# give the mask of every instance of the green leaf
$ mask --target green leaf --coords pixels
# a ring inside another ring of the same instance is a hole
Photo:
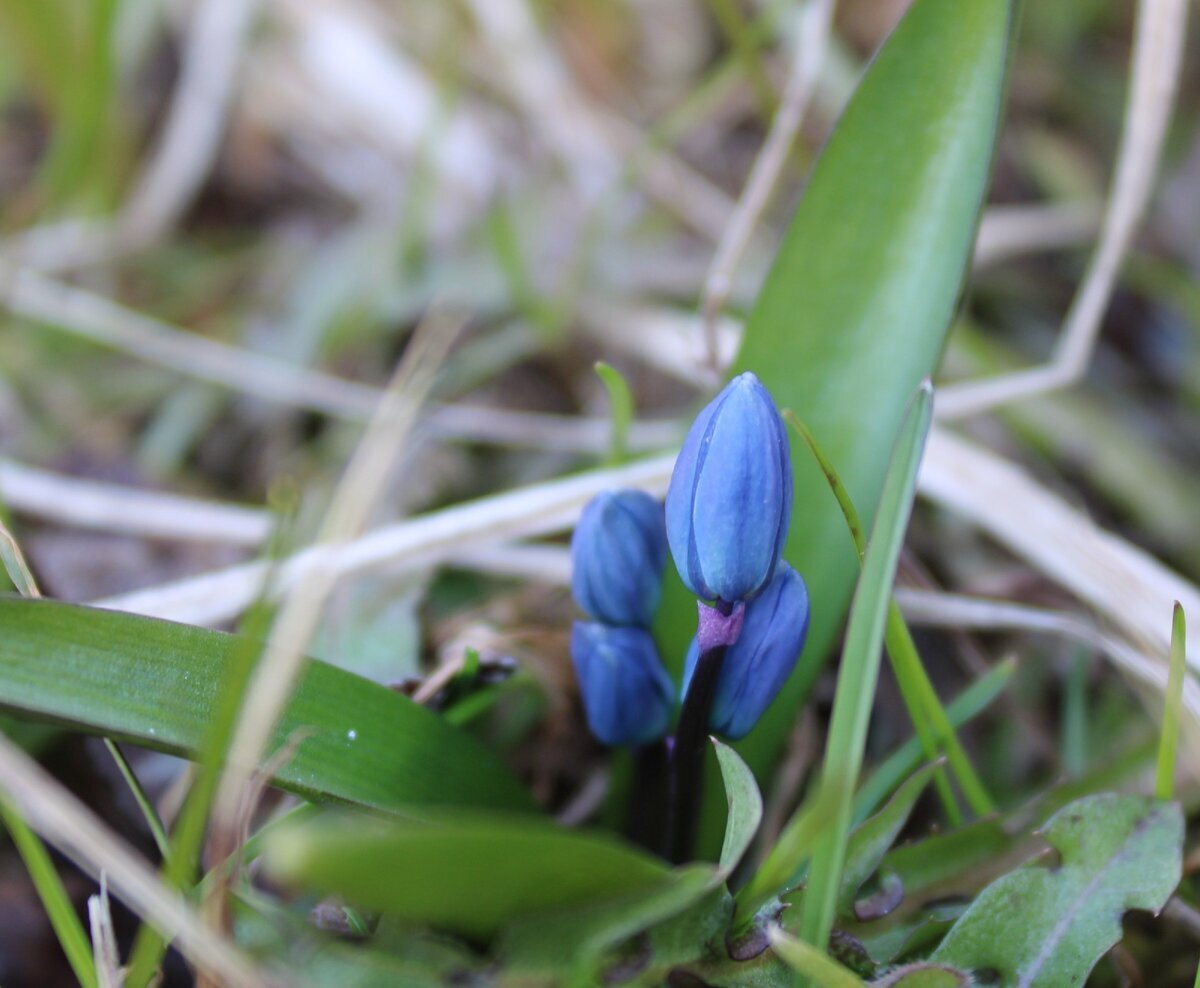
[[[610,452],[605,462],[612,465],[618,465],[628,459],[628,437],[635,410],[632,393],[624,377],[612,366],[603,362],[596,362],[595,369],[607,392],[611,410],[612,432]]]
[[[883,762],[875,768],[870,777],[855,796],[854,817],[856,821],[864,819],[905,776],[913,771],[920,763],[922,752],[920,740],[914,736],[898,748]],[[1007,686],[1017,668],[1016,660],[1011,657],[997,664],[962,691],[945,709],[952,727],[956,729],[974,718],[989,706]]]
[[[496,954],[512,966],[527,971],[570,971],[573,983],[588,984],[601,953],[621,941],[694,908],[698,915],[688,925],[709,925],[713,908],[726,913],[728,896],[722,885],[750,846],[762,818],[762,800],[752,774],[732,748],[712,739],[725,784],[728,818],[723,852],[718,867],[703,865],[675,869],[670,882],[645,893],[548,919],[540,919],[509,930]],[[720,888],[721,896],[709,895]]]
[[[814,169],[769,276],[750,315],[734,372],[755,371],[781,407],[793,409],[809,426],[831,459],[864,518],[873,516],[905,403],[920,380],[935,371],[961,288],[987,183],[1002,103],[1013,16],[1009,0],[917,0],[870,65]],[[786,557],[809,582],[813,619],[805,654],[784,693],[739,749],[759,778],[765,778],[793,722],[795,713],[836,637],[856,576],[855,557],[819,469],[794,439],[795,501]],[[664,654],[680,664],[695,625],[691,602],[676,588],[662,622]],[[716,827],[710,822],[705,831],[715,844]]]
[[[968,973],[942,965],[919,963],[902,967],[890,972],[888,976],[873,983],[878,988],[972,988],[975,982]]]
[[[886,620],[896,568],[914,498],[917,472],[932,416],[932,390],[927,383],[919,389],[903,421],[874,522],[852,608],[839,673],[821,777],[813,800],[819,814],[829,821],[812,849],[812,865],[803,905],[802,939],[823,948],[830,935],[838,898],[852,814],[852,800],[860,772],[881,657]]]
[[[1127,909],[1157,911],[1163,907],[1180,880],[1182,865],[1183,815],[1178,805],[1133,795],[1101,794],[1083,798],[1063,808],[1047,824],[1043,837],[1062,856],[1059,865],[1050,867],[1034,862],[995,881],[984,890],[948,934],[931,959],[967,969],[991,969],[999,972],[1001,985],[1040,988],[1082,984],[1097,961],[1122,937],[1121,920]]]
[[[661,861],[607,834],[567,830],[537,817],[475,813],[468,815],[443,815],[431,822],[395,820],[368,821],[361,818],[326,819],[282,829],[268,840],[264,860],[271,873],[289,883],[340,894],[355,904],[391,914],[395,918],[487,940],[511,924],[640,893],[646,895],[663,890],[678,879]]]
[[[848,841],[838,903],[839,913],[845,914],[851,910],[854,899],[862,885],[872,876],[906,824],[916,802],[932,778],[938,766],[931,764],[921,769],[903,784],[879,813],[867,820],[854,830]]]
[[[778,931],[772,931],[771,942],[774,952],[794,970],[810,979],[813,984],[828,988],[865,988],[865,984],[858,976],[806,942],[793,939]]]
[[[743,761],[733,749],[714,738],[713,742],[724,781],[728,811],[725,839],[719,861],[718,873],[723,880],[730,875],[748,849],[761,822],[763,810],[762,799],[753,775]]]
[[[21,717],[52,722],[185,757],[194,757],[204,740],[222,677],[239,640],[234,636],[180,624],[54,602],[0,597],[0,709]],[[314,660],[308,665],[276,732],[273,750],[290,738],[301,738],[291,758],[275,769],[274,784],[313,800],[341,802],[395,812],[410,812],[419,806],[446,805],[532,809],[531,798],[495,756],[469,736],[395,692]]]
[[[1186,618],[1181,604],[1176,600],[1173,611],[1171,645],[1170,650],[1168,683],[1165,695],[1164,708],[1156,773],[1155,795],[1162,800],[1170,800],[1174,793],[1174,780],[1181,719],[1183,686],[1187,668],[1186,649]]]

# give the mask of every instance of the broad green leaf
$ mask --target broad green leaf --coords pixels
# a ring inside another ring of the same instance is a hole
[[[1062,858],[1054,867],[1035,862],[997,879],[982,892],[948,934],[931,959],[966,969],[990,969],[999,973],[999,985],[1042,988],[1082,984],[1097,961],[1122,937],[1121,920],[1128,909],[1157,911],[1163,907],[1179,882],[1182,868],[1183,815],[1178,805],[1135,795],[1101,794],[1083,798],[1063,808],[1048,822],[1043,836]]]
[[[930,765],[921,769],[902,785],[879,813],[865,821],[852,832],[847,844],[845,865],[843,870],[838,905],[840,914],[849,912],[859,889],[876,871],[887,852],[893,845],[907,821],[917,800],[932,778],[937,766]]]
[[[224,670],[238,641],[234,636],[180,624],[54,602],[0,597],[0,709],[19,717],[48,721],[186,757],[194,757],[204,740]],[[276,732],[273,749],[292,739],[297,742],[294,753],[274,771],[276,785],[314,800],[339,802],[406,813],[420,806],[447,805],[532,809],[532,800],[496,756],[434,714],[390,690],[314,660],[307,667]]]
[[[270,872],[289,883],[340,894],[357,905],[386,912],[396,918],[484,939],[515,923],[641,893],[649,895],[678,880],[663,862],[607,834],[572,831],[532,816],[474,813],[467,815],[443,815],[429,822],[398,820],[326,819],[280,830],[268,840],[264,860]]]
[[[916,0],[870,65],[816,165],[767,279],[748,320],[742,348],[731,373],[754,370],[783,408],[792,408],[810,428],[830,457],[864,518],[874,514],[905,402],[920,380],[935,371],[959,296],[985,192],[1000,114],[1014,17],[1010,0]],[[806,652],[785,691],[739,749],[760,780],[766,777],[801,701],[834,641],[855,581],[856,559],[820,471],[794,440],[795,503],[786,556],[809,583],[813,618]],[[693,605],[675,585],[658,628],[668,661],[681,664],[695,621]],[[715,847],[719,830],[708,821],[705,842]]]
[[[752,774],[733,749],[713,739],[722,773],[729,811],[723,852],[718,866],[699,865],[676,869],[670,882],[643,893],[550,918],[544,918],[510,929],[496,953],[514,968],[530,971],[571,971],[572,983],[589,984],[596,963],[603,951],[632,936],[694,908],[697,914],[690,922],[702,926],[709,924],[713,908],[726,915],[728,896],[722,886],[749,847],[762,819],[762,800]],[[720,896],[710,895],[720,888]]]
[[[896,568],[914,498],[918,468],[932,416],[932,390],[927,382],[919,388],[903,420],[874,521],[850,615],[826,744],[825,757],[813,804],[828,823],[813,846],[811,867],[802,910],[801,934],[806,942],[823,948],[832,929],[842,877],[852,816],[852,798],[858,782],[879,669],[886,620]]]

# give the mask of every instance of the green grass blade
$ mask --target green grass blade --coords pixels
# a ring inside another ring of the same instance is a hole
[[[771,931],[770,937],[772,948],[777,956],[796,972],[822,988],[866,988],[865,982],[852,972],[806,942],[794,939],[776,929]]]
[[[612,434],[611,449],[606,462],[611,465],[617,465],[628,459],[628,436],[634,413],[634,404],[631,391],[623,376],[613,367],[603,362],[596,362],[595,370],[605,387],[610,403],[612,423]]]
[[[974,770],[960,742],[922,663],[914,641],[895,600],[889,606],[885,638],[887,650],[904,701],[926,759],[932,761],[944,752],[974,813],[982,816],[994,811],[995,807]],[[831,461],[809,429],[789,409],[784,416],[801,437],[821,469],[844,517],[860,562],[865,558],[866,540],[860,518],[851,497]],[[935,784],[950,824],[956,826],[962,824],[962,814],[944,771],[939,768],[935,777]]]
[[[1180,728],[1183,686],[1186,669],[1186,618],[1181,604],[1176,600],[1173,608],[1168,683],[1165,696],[1164,711],[1157,762],[1155,793],[1160,800],[1170,800],[1174,798],[1174,784]]]
[[[835,913],[852,813],[852,800],[861,768],[878,673],[892,585],[915,492],[917,472],[932,416],[932,389],[927,383],[920,388],[902,424],[900,436],[888,470],[860,580],[854,596],[838,680],[821,776],[813,803],[829,822],[814,845],[801,923],[802,938],[822,950],[827,945]]]
[[[116,743],[109,738],[105,738],[104,742],[135,800],[152,835],[158,850],[164,860],[168,860],[171,856],[170,842],[165,829],[159,816],[128,761]]]
[[[854,823],[861,822],[907,777],[915,770],[925,755],[918,739],[914,737],[905,742],[877,767],[855,797],[854,810]],[[1011,658],[998,664],[960,693],[945,709],[951,726],[956,729],[967,723],[992,704],[1006,688],[1017,668],[1016,660]]]
[[[86,988],[97,988],[97,979],[90,941],[57,872],[45,846],[8,802],[0,799],[0,820],[8,831],[24,863],[41,901],[57,938],[79,983]]]
[[[193,759],[200,752],[213,717],[219,686],[241,638],[195,627],[54,602],[0,598],[0,707],[22,717],[49,721]],[[381,686],[320,662],[312,662],[300,683],[274,739],[276,749],[299,731],[307,732],[291,759],[276,770],[275,784],[313,800],[345,803],[405,814],[419,806],[444,805],[532,809],[530,797],[494,754],[426,709]]]

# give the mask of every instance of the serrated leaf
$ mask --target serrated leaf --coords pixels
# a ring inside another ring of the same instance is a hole
[[[1082,983],[1095,964],[1121,937],[1121,918],[1130,908],[1158,912],[1179,883],[1182,865],[1183,815],[1178,805],[1135,795],[1098,794],[1070,803],[1048,822],[1043,837],[1062,857],[1058,866],[1031,864],[997,879],[983,891],[947,935],[931,959],[966,969],[990,969],[999,973],[1001,985],[1016,988],[1054,988]]]
[[[18,717],[51,722],[185,757],[195,757],[204,741],[223,676],[241,639],[227,634],[164,621],[44,600],[25,600],[0,596],[0,708]],[[446,805],[532,809],[532,799],[493,753],[431,712],[386,688],[314,660],[305,669],[274,737],[273,750],[290,738],[298,738],[293,755],[275,769],[274,784],[314,800],[347,803],[394,812],[410,812],[417,806]]]

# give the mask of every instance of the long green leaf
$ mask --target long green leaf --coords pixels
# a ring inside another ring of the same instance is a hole
[[[868,69],[812,173],[774,265],[750,315],[734,373],[753,369],[782,407],[792,408],[809,426],[837,465],[851,495],[865,517],[873,516],[905,401],[921,379],[934,373],[958,299],[987,182],[1002,103],[1013,16],[1010,0],[916,0]],[[805,655],[783,694],[739,750],[762,780],[781,747],[797,707],[818,672],[839,628],[855,579],[855,560],[820,472],[799,445],[794,445],[795,506],[786,556],[809,583],[813,619]],[[694,626],[694,610],[676,586],[658,626],[668,660],[681,663]],[[715,847],[720,832],[714,821],[705,823],[706,846]]]
[[[917,472],[932,416],[932,390],[927,384],[921,387],[904,421],[886,479],[851,612],[826,745],[826,754],[814,804],[829,821],[813,849],[809,883],[806,890],[801,930],[804,940],[821,949],[827,944],[834,919],[852,813],[852,800],[860,771],[881,656],[881,651],[893,580],[915,492]]]
[[[648,895],[676,883],[676,876],[663,862],[607,834],[567,830],[537,817],[494,814],[444,815],[435,822],[369,821],[359,817],[319,821],[281,830],[268,840],[264,859],[269,871],[285,881],[340,894],[356,904],[389,913],[392,917],[485,939],[514,923],[640,893]]]
[[[0,597],[0,709],[21,717],[49,721],[186,757],[194,757],[203,741],[223,675],[239,639],[230,635],[168,622],[53,602]],[[273,749],[290,739],[300,739],[293,756],[276,769],[275,784],[309,798],[401,812],[421,806],[444,805],[532,809],[532,799],[493,754],[428,710],[383,687],[315,660],[308,666],[276,733]]]

